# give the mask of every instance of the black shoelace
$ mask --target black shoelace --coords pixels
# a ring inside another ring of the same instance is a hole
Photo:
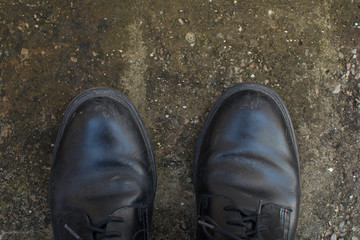
[[[106,232],[105,228],[109,222],[124,222],[124,218],[111,216],[107,218],[96,223],[92,225],[87,225],[83,226],[85,227],[94,234],[100,234],[100,236],[96,239],[99,240],[109,238],[121,237],[122,236],[120,232],[116,232],[114,231],[110,232]],[[77,240],[86,240],[86,239],[78,235],[71,227],[66,224],[65,223],[64,228]]]
[[[264,215],[260,216],[261,210],[261,201],[259,201],[259,205],[258,210],[254,212],[246,210],[234,205],[225,206],[224,209],[226,211],[235,211],[241,214],[241,220],[227,220],[225,224],[232,225],[242,227],[244,231],[242,235],[236,235],[220,227],[214,220],[207,216],[200,216],[198,222],[201,226],[204,234],[209,238],[213,240],[222,240],[224,239],[219,239],[215,237],[210,233],[208,229],[210,229],[213,233],[218,232],[227,237],[228,239],[235,240],[258,239],[260,231],[266,231],[266,228],[265,228],[259,224],[260,217],[269,217]]]

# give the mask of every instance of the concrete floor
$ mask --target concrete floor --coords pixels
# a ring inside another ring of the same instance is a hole
[[[194,193],[192,183],[192,158],[196,140],[207,113],[216,99],[226,88],[243,81],[254,81],[271,86],[284,100],[292,117],[297,138],[301,162],[302,204],[297,236],[300,239],[360,239],[360,214],[359,210],[360,188],[360,107],[360,0],[251,0],[184,0],[180,1],[158,0],[124,0],[120,1],[72,0],[0,0],[0,235],[0,239],[52,239],[48,203],[49,166],[57,131],[68,103],[81,91],[96,86],[112,87],[125,93],[134,103],[141,114],[151,136],[158,166],[158,188],[153,219],[153,239],[195,239]]]

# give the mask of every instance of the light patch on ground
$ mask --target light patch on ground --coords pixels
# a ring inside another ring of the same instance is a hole
[[[307,139],[303,141],[302,152],[303,162],[301,171],[302,187],[302,206],[299,227],[299,231],[302,238],[310,238],[316,233],[321,234],[327,230],[326,222],[320,218],[318,211],[319,206],[326,203],[327,199],[331,198],[331,194],[337,191],[334,181],[334,172],[327,170],[336,168],[336,149],[331,144],[327,144],[326,141],[330,133],[341,134],[342,127],[340,122],[340,118],[333,105],[335,95],[333,91],[338,84],[338,79],[326,76],[324,72],[328,71],[331,73],[336,72],[340,67],[337,60],[339,53],[336,48],[339,44],[336,39],[329,37],[329,24],[326,19],[330,18],[329,6],[324,4],[317,9],[318,15],[323,16],[315,21],[321,31],[322,38],[319,41],[319,49],[318,54],[313,55],[314,61],[314,69],[308,72],[312,82],[309,86],[308,92],[309,108],[313,112],[311,125],[303,126],[299,129],[303,134],[302,138]],[[327,191],[319,191],[320,186],[327,186]]]
[[[134,23],[128,26],[129,40],[130,44],[128,49],[123,55],[127,62],[129,67],[121,78],[121,82],[125,90],[127,95],[134,104],[142,116],[145,112],[146,92],[146,84],[144,75],[147,69],[145,61],[147,49],[143,41],[142,32],[138,23]]]
[[[2,144],[5,138],[6,138],[10,135],[12,131],[11,129],[12,129],[10,124],[6,124],[2,126],[1,125],[0,136],[0,144]]]

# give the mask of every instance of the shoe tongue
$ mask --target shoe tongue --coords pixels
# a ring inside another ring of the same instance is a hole
[[[112,213],[111,216],[124,218],[124,222],[117,222],[113,221],[108,223],[106,228],[106,232],[120,232],[122,236],[121,239],[147,239],[147,226],[146,209],[139,207],[126,207],[119,209]]]
[[[260,239],[289,239],[289,234],[291,211],[290,209],[274,204],[266,204],[261,207],[260,224],[260,230],[264,228],[265,231],[260,231]]]

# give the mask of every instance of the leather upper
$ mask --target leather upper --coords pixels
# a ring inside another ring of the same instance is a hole
[[[215,105],[206,122],[198,144],[195,156],[195,189],[197,198],[198,216],[209,216],[222,228],[239,235],[243,234],[247,229],[234,225],[228,224],[227,220],[232,219],[243,220],[244,216],[237,211],[224,211],[225,206],[234,205],[254,213],[259,212],[259,216],[269,215],[270,210],[272,218],[261,217],[258,224],[262,229],[258,236],[261,239],[275,239],[269,232],[273,228],[282,228],[281,233],[277,233],[280,237],[276,239],[294,239],[299,211],[300,194],[299,171],[299,160],[292,125],[286,109],[278,95],[270,89],[262,85],[246,83],[238,85],[227,91]],[[206,239],[201,230],[199,230],[200,239]],[[214,234],[218,237],[224,237],[219,233]],[[268,227],[268,231],[263,230]]]
[[[73,239],[64,228],[64,221],[70,221],[72,214],[77,219],[70,228],[76,232],[83,232],[85,239],[95,239],[101,234],[95,234],[83,229],[84,223],[92,225],[111,216],[121,218],[125,221],[111,221],[103,228],[120,232],[124,239],[132,239],[136,235],[144,235],[138,239],[147,239],[150,224],[156,185],[155,164],[150,144],[145,130],[140,119],[132,105],[122,96],[111,96],[113,90],[101,89],[94,96],[86,97],[80,103],[73,101],[73,110],[67,112],[64,125],[58,136],[51,172],[51,208],[55,239]],[[66,238],[56,236],[65,235]]]

